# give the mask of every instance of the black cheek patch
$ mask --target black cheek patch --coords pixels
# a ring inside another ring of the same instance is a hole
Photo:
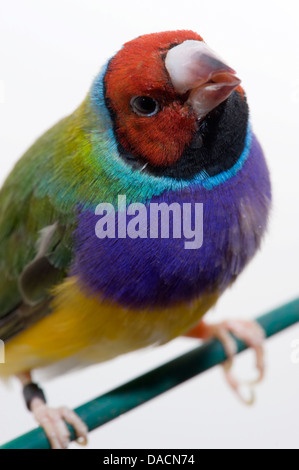
[[[185,149],[181,157],[176,163],[169,167],[159,167],[147,166],[146,171],[157,176],[171,177],[177,179],[191,179],[199,172],[204,171],[210,176],[214,176],[222,172],[230,169],[239,159],[243,151],[247,134],[248,116],[248,106],[245,98],[235,91],[226,101],[222,103],[204,119],[189,145]]]

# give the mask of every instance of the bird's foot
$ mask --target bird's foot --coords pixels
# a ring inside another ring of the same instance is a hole
[[[87,436],[88,430],[86,425],[74,411],[66,407],[61,407],[56,409],[48,407],[44,401],[39,398],[33,398],[30,405],[31,410],[36,420],[44,430],[48,438],[53,449],[66,449],[70,442],[70,433],[66,423],[69,423],[75,430],[77,437],[77,442],[82,445],[86,445],[87,441]]]
[[[196,338],[205,339],[217,338],[222,343],[228,359],[223,365],[226,379],[230,386],[238,396],[245,404],[250,405],[254,403],[254,398],[253,385],[261,382],[264,376],[265,367],[264,360],[264,350],[263,345],[265,337],[264,331],[259,324],[253,321],[237,320],[229,320],[218,324],[210,325],[202,321],[185,336]],[[256,380],[249,382],[239,382],[232,373],[232,368],[233,358],[237,351],[236,342],[230,333],[233,334],[254,350],[256,358],[256,365],[258,372],[258,376]],[[244,385],[249,387],[250,396],[246,399],[242,394],[241,390]]]

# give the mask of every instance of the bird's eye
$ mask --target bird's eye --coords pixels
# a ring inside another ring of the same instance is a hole
[[[150,97],[144,96],[136,96],[131,99],[130,103],[132,108],[135,113],[141,116],[145,116],[149,117],[154,115],[158,113],[159,109],[159,105],[157,101],[154,99]]]

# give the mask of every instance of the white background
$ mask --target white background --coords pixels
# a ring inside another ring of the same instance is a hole
[[[249,99],[253,126],[265,150],[272,177],[274,201],[270,228],[261,251],[232,289],[223,296],[216,309],[207,316],[210,321],[234,317],[253,317],[298,296],[299,242],[298,206],[299,200],[299,35],[299,5],[297,0],[252,0],[248,3],[237,0],[183,0],[120,1],[114,0],[0,0],[0,180],[4,179],[15,162],[37,137],[59,119],[73,110],[84,97],[93,78],[103,63],[119,49],[122,43],[144,33],[175,29],[194,29],[238,72]],[[224,383],[220,367],[210,371],[101,428],[90,435],[89,448],[299,448],[299,365],[291,362],[292,341],[299,339],[299,327],[293,328],[266,342],[267,375],[262,385],[258,386],[256,405],[250,409],[241,405]],[[162,348],[133,354],[45,384],[50,404],[76,406],[194,346],[193,340],[180,339]],[[32,428],[35,422],[23,406],[20,385],[13,381],[9,389],[0,383],[0,444]],[[236,372],[243,377],[251,377],[253,373],[253,353],[246,353],[236,359]]]

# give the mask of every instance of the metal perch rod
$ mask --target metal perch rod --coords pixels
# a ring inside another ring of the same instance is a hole
[[[75,409],[76,413],[81,417],[91,431],[161,394],[169,390],[191,378],[223,362],[227,358],[221,343],[217,340],[213,340],[129,382],[95,399],[90,401]],[[256,319],[264,329],[268,338],[299,322],[299,298]],[[50,449],[50,444],[42,428],[37,428],[1,446],[0,449]],[[246,349],[246,345],[237,339],[238,354]],[[69,426],[72,440],[76,439],[74,430]]]

